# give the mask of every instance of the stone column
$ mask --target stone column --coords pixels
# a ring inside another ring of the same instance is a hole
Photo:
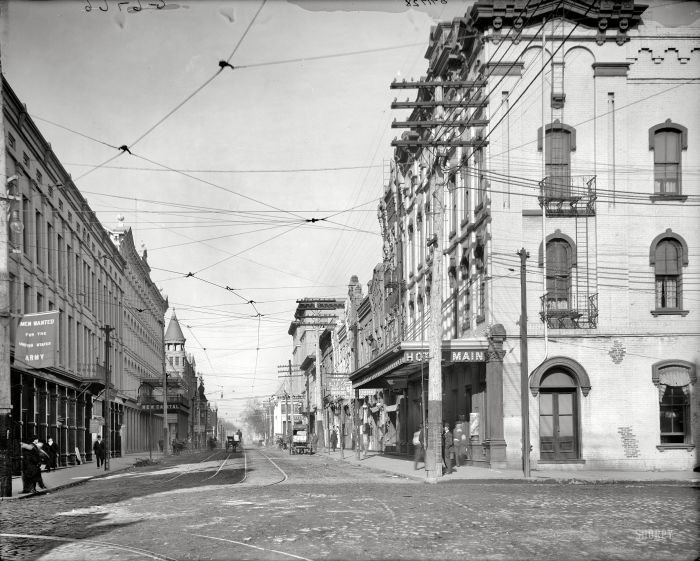
[[[500,323],[492,326],[489,338],[489,348],[487,352],[488,361],[486,365],[486,413],[487,417],[486,422],[487,435],[484,444],[488,463],[491,468],[501,469],[506,467],[506,443],[504,438],[503,419],[503,360],[504,356],[503,343],[507,336],[504,328]]]

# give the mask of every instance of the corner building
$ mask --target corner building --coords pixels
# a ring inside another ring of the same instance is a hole
[[[427,76],[391,86],[416,90],[414,102],[395,102],[392,107],[412,109],[396,126],[406,129],[393,143],[394,155],[380,210],[386,253],[368,297],[385,303],[372,308],[383,315],[365,325],[359,368],[350,376],[355,389],[377,387],[397,406],[408,427],[397,443],[411,453],[410,435],[421,419],[421,378],[425,387],[429,290],[439,281],[442,288],[443,418],[453,423],[462,417],[470,422],[468,459],[478,465],[520,467],[522,458],[520,310],[521,306],[520,249],[526,250],[525,279],[530,460],[533,467],[554,463],[568,469],[691,469],[698,464],[699,408],[696,367],[700,350],[697,279],[700,268],[698,149],[700,142],[700,46],[696,30],[689,21],[670,22],[660,2],[511,2],[477,1],[463,17],[434,26],[429,40]],[[442,259],[443,278],[432,278],[432,259]],[[442,247],[436,247],[436,228],[441,228]],[[445,207],[435,209],[438,189]],[[698,3],[685,3],[689,14]]]

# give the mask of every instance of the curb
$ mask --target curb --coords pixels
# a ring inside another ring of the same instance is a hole
[[[97,473],[79,480],[59,484],[49,488],[33,493],[20,493],[19,495],[10,497],[0,497],[0,501],[25,500],[33,497],[46,495],[60,489],[65,489],[83,484],[91,480],[108,476],[119,472],[128,470],[134,467],[134,463],[130,465],[118,468],[107,472]]]

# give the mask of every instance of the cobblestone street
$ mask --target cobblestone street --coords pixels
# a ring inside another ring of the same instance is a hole
[[[1,556],[6,560],[141,559],[429,559],[696,559],[698,551],[697,489],[690,486],[650,484],[574,485],[523,483],[469,483],[457,481],[431,485],[317,456],[291,456],[283,452],[254,450],[231,456],[221,451],[168,458],[153,466],[136,468],[40,496],[3,505]]]

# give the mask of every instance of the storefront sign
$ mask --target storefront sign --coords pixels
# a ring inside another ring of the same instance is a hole
[[[450,362],[486,362],[487,360],[485,351],[464,350],[453,350],[449,351],[443,351],[443,360]]]
[[[346,399],[350,399],[352,396],[352,387],[347,374],[326,374],[326,382],[327,392],[334,397],[340,397]]]
[[[33,368],[53,367],[57,365],[58,351],[58,345],[59,311],[54,311],[23,315],[18,327],[15,346],[16,354],[16,359]]]

